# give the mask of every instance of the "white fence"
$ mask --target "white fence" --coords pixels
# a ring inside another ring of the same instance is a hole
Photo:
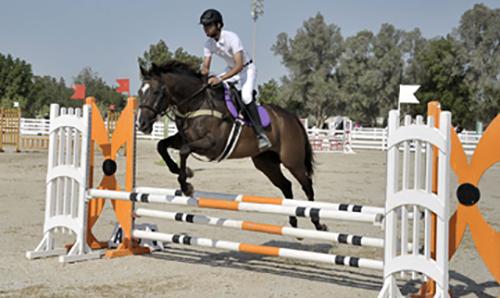
[[[49,132],[50,120],[46,119],[39,119],[21,118],[20,125],[20,131],[21,135],[41,135],[39,136],[45,135],[49,136]]]
[[[353,150],[354,149],[381,150],[387,150],[387,128],[360,128],[352,130],[351,136],[352,140],[351,141]],[[472,154],[482,136],[483,135],[474,131],[467,131],[465,130],[458,134],[458,135],[462,143],[462,145],[466,154]]]
[[[379,150],[387,150],[387,129],[383,128],[357,128],[352,130],[351,135],[351,145],[353,149]]]
[[[383,151],[387,150],[387,128],[354,128],[351,133],[351,147],[355,150],[379,150]],[[50,121],[45,119],[39,119],[21,118],[21,135],[48,135]],[[474,150],[482,135],[472,131],[464,131],[459,134],[466,154],[471,154]],[[149,135],[145,135],[140,132],[137,133],[137,139],[159,140],[164,138],[164,124],[161,122],[156,122],[153,127],[153,132]],[[322,136],[326,139],[330,138],[335,135],[334,131],[325,129],[307,128],[308,136]],[[168,136],[178,132],[173,122],[170,122],[168,126]]]

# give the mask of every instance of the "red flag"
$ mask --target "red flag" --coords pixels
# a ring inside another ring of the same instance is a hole
[[[78,100],[82,100],[85,98],[86,88],[84,84],[74,84],[73,86],[74,92],[72,96],[71,95],[71,99]]]
[[[120,93],[124,93],[125,91],[130,97],[130,90],[129,83],[129,79],[118,79],[116,80],[119,85],[119,86],[116,90],[116,92]]]

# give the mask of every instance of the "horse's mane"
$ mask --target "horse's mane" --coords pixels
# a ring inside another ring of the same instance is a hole
[[[192,66],[186,63],[176,60],[171,60],[159,66],[157,70],[162,73],[172,73],[190,76],[200,79],[202,78],[201,72],[199,70],[195,70]]]

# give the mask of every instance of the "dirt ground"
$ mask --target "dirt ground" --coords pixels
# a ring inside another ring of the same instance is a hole
[[[4,207],[0,212],[0,229],[4,239],[0,244],[0,296],[13,297],[39,296],[64,297],[72,296],[123,297],[310,297],[375,297],[382,285],[382,274],[378,271],[347,268],[209,249],[169,245],[165,251],[150,255],[98,260],[72,264],[61,264],[54,258],[30,261],[25,258],[25,251],[34,249],[42,237],[45,201],[46,152],[12,153],[0,153],[0,188],[4,190],[0,200]],[[383,206],[385,189],[385,152],[365,151],[353,155],[331,154],[318,154],[315,181],[316,198],[321,201],[344,202],[379,206]],[[381,249],[355,247],[309,240],[299,241],[290,237],[283,237],[204,226],[143,219],[139,221],[156,223],[162,233],[186,233],[195,236],[323,252],[382,259],[383,253]],[[198,190],[265,195],[281,195],[261,173],[254,169],[250,160],[233,160],[217,164],[205,163],[190,159],[189,163],[196,174],[191,181]],[[463,297],[497,297],[500,293],[500,288],[482,262],[468,233],[462,246],[451,262],[450,282],[453,295]],[[177,187],[176,177],[168,173],[159,161],[154,142],[142,141],[138,143],[137,186]],[[487,220],[500,231],[500,164],[485,173],[480,185],[481,195],[480,207]],[[364,224],[327,221],[331,231],[383,237],[380,228]],[[208,215],[286,225],[288,220],[283,216],[213,211],[203,211]],[[109,237],[115,223],[109,206],[94,231],[103,240]],[[187,207],[153,206],[158,209],[175,210],[200,214],[199,210]],[[297,199],[303,199],[304,195],[294,180],[294,192]],[[300,227],[312,228],[312,224],[306,220],[299,220]],[[405,290],[413,291],[417,287],[409,283],[404,285]],[[63,243],[71,238],[63,238]]]

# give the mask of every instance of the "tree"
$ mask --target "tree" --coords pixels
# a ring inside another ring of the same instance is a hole
[[[13,106],[13,102],[19,102],[21,108],[24,108],[28,103],[29,97],[32,87],[32,79],[33,75],[31,65],[25,61],[18,58],[14,58],[10,55],[5,56],[0,53],[0,106],[9,108]]]
[[[277,81],[273,79],[272,79],[267,82],[263,84],[258,86],[259,100],[262,103],[279,105],[279,101],[280,91],[279,86]]]
[[[346,102],[347,114],[355,121],[371,126],[376,125],[377,118],[381,116],[385,118],[389,110],[397,107],[399,84],[401,84],[405,65],[404,57],[405,33],[389,24],[383,24],[376,35],[369,31],[362,31],[346,40],[344,52],[340,60],[337,74],[342,96]]]
[[[81,106],[81,104],[69,100],[72,91],[65,84],[62,78],[58,82],[55,78],[48,76],[39,76],[33,75],[30,64],[19,58],[14,58],[10,55],[5,56],[0,53],[0,106],[7,107],[12,107],[14,102],[19,102],[23,117],[45,117],[48,115],[51,103],[58,103],[65,106]]]
[[[418,75],[421,70],[415,60],[417,55],[420,51],[426,47],[428,40],[422,37],[420,30],[417,28],[412,31],[408,32],[402,32],[403,36],[402,49],[402,56],[404,65],[403,74],[403,83],[408,84],[418,84]]]
[[[86,67],[74,78],[74,82],[78,84],[84,84],[86,87],[86,94],[96,97],[98,106],[103,110],[106,110],[111,104],[115,105],[119,109],[124,107],[126,103],[126,97],[116,92],[112,87],[107,85],[103,79],[99,77],[98,73],[92,71],[91,67]]]
[[[142,57],[138,57],[138,62],[141,67],[148,69],[153,64],[160,65],[172,60],[176,60],[187,63],[193,67],[193,69],[199,69],[202,62],[202,58],[188,53],[181,47],[176,49],[174,53],[171,52],[166,44],[162,39],[158,43],[150,45],[149,50],[145,51]]]
[[[314,115],[316,122],[316,126],[322,126],[324,122],[339,106],[341,101],[338,95],[338,85],[334,76],[336,64],[343,50],[343,40],[339,27],[333,24],[327,25],[322,15],[319,13],[305,22],[292,39],[285,33],[280,33],[272,49],[275,55],[281,55],[283,65],[288,68],[289,74],[281,80],[285,90],[280,98],[286,104],[291,103],[302,116]]]
[[[418,94],[421,99],[422,103],[419,107],[419,113],[425,113],[425,103],[431,100],[439,100],[443,108],[449,110],[453,113],[453,122],[462,126],[472,128],[474,124],[476,105],[471,95],[468,87],[464,84],[465,76],[466,55],[458,42],[450,36],[446,38],[440,38],[430,41],[422,50],[418,52],[414,62],[418,65],[418,71],[416,71],[416,76],[421,86]]]
[[[50,110],[50,104],[57,103],[62,106],[69,107],[71,106],[76,107],[81,107],[81,102],[69,99],[72,94],[72,89],[67,87],[64,80],[61,78],[58,80],[49,76],[34,76],[32,91],[30,95],[31,100],[23,110],[23,117],[48,117]]]
[[[404,32],[396,29],[393,25],[387,24],[383,24],[374,39],[373,50],[373,57],[371,69],[375,74],[376,79],[374,82],[373,96],[379,104],[379,111],[378,115],[386,117],[391,109],[397,108],[399,90],[399,86],[402,82],[404,62],[403,60],[404,38]]]
[[[147,69],[151,67],[152,64],[160,65],[174,58],[165,42],[161,40],[156,44],[150,45],[149,50],[145,51],[142,57],[138,57],[138,62],[140,66]]]
[[[202,65],[203,60],[201,57],[193,55],[190,54],[181,47],[180,47],[175,50],[174,57],[174,59],[188,64],[194,69],[200,69],[201,63]]]
[[[482,4],[476,4],[472,9],[467,11],[462,15],[459,26],[455,34],[455,36],[464,48],[467,58],[464,62],[465,70],[465,82],[471,90],[470,93],[477,105],[475,107],[478,112],[477,117],[486,122],[492,120],[500,110],[500,9],[490,9]]]
[[[340,85],[340,92],[341,96],[347,103],[349,116],[354,120],[363,124],[374,125],[377,117],[379,115],[380,107],[374,95],[376,89],[378,72],[373,67],[373,46],[375,37],[371,31],[362,31],[352,37],[349,37],[345,43],[345,51],[340,60],[338,69],[336,74]]]

